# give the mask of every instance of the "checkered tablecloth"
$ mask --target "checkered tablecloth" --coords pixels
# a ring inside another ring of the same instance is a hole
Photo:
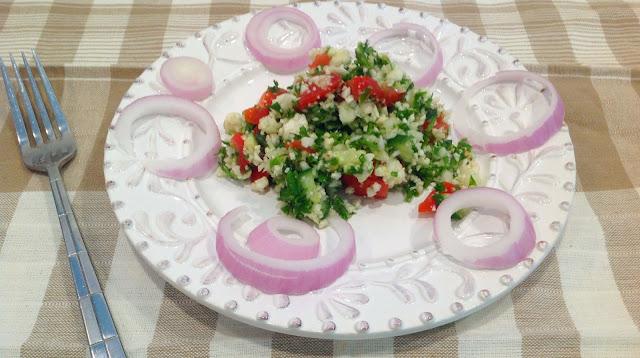
[[[118,103],[135,78],[164,50],[197,31],[235,15],[284,2],[272,0],[227,2],[195,0],[96,0],[0,1],[0,57],[34,48],[42,59],[78,142],[78,157],[64,169],[63,175],[78,222],[129,357],[297,357],[302,356],[463,357],[640,357],[640,3],[604,1],[426,1],[388,1],[388,5],[428,11],[486,36],[521,61],[529,69],[549,76],[566,103],[566,120],[574,143],[578,178],[575,197],[564,235],[552,253],[529,278],[496,304],[454,323],[413,335],[370,341],[340,341],[307,339],[260,330],[219,315],[181,294],[139,259],[120,229],[106,193],[103,172],[104,139]],[[89,354],[53,201],[46,176],[30,172],[21,162],[6,96],[0,89],[0,299],[0,357],[77,357]]]

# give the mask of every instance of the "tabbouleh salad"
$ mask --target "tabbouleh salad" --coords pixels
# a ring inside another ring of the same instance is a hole
[[[448,137],[448,114],[427,89],[417,88],[408,76],[384,54],[379,54],[367,43],[358,43],[353,61],[349,51],[330,47],[312,50],[310,54],[312,63],[306,72],[295,76],[293,85],[282,89],[277,82],[266,90],[256,105],[240,113],[229,113],[223,122],[230,139],[221,147],[218,174],[240,180],[250,179],[253,191],[263,192],[271,186],[278,193],[283,212],[298,219],[309,219],[320,227],[327,226],[327,218],[333,211],[346,220],[355,213],[357,205],[346,199],[351,195],[381,199],[386,198],[390,189],[402,191],[407,202],[428,191],[427,200],[421,204],[421,211],[432,211],[446,195],[454,190],[476,185],[473,175],[479,171],[470,146],[464,139],[455,144]]]

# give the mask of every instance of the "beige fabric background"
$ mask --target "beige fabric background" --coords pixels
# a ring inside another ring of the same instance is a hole
[[[369,341],[339,341],[306,339],[263,331],[236,322],[198,305],[163,281],[137,257],[119,228],[105,191],[102,167],[104,137],[118,102],[141,70],[177,41],[209,25],[252,10],[283,3],[273,0],[230,2],[196,0],[182,1],[95,0],[13,1],[0,1],[0,57],[34,48],[42,58],[78,142],[78,156],[63,172],[79,223],[129,357],[316,356],[443,357],[640,357],[640,348],[640,52],[640,4],[635,2],[581,1],[388,1],[389,5],[425,10],[467,27],[505,48],[531,70],[548,75],[566,102],[566,119],[575,145],[579,183],[563,239],[541,266],[508,296],[479,313],[440,328],[407,336]],[[26,170],[20,160],[6,95],[0,95],[0,357],[74,357],[87,355],[86,342],[47,178]]]

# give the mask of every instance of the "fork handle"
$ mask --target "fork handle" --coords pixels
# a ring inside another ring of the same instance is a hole
[[[75,218],[71,208],[69,199],[57,165],[51,165],[47,170],[61,227],[80,308],[87,336],[92,357],[103,357],[108,358],[125,357],[124,351],[108,308],[93,266],[88,255]]]

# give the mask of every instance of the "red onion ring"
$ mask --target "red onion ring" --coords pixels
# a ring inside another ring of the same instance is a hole
[[[438,206],[434,218],[434,236],[444,252],[464,263],[474,267],[490,269],[501,269],[513,266],[524,260],[534,247],[536,239],[536,234],[529,215],[519,202],[511,195],[501,190],[485,187],[476,187],[457,191],[450,195]],[[481,207],[508,213],[510,219],[509,232],[497,241],[482,247],[475,247],[467,245],[457,238],[452,228],[451,217],[456,211],[473,207]]]
[[[207,244],[211,255],[216,254],[223,265],[235,278],[266,293],[293,294],[303,294],[326,287],[344,274],[348,268],[355,254],[355,236],[351,225],[339,218],[330,218],[330,225],[338,233],[340,240],[335,249],[323,256],[311,259],[294,261],[274,258],[254,252],[243,246],[234,237],[234,224],[248,211],[247,207],[238,207],[225,214],[219,222],[214,252],[213,239]]]
[[[310,64],[309,51],[322,45],[320,35],[315,23],[308,15],[297,9],[288,7],[275,7],[264,10],[253,16],[246,27],[245,36],[246,43],[249,50],[255,58],[269,68],[276,71],[289,73],[294,72]],[[277,47],[269,41],[268,36],[270,27],[276,23],[283,20],[297,24],[305,30],[301,44],[296,48],[285,48]]]
[[[206,173],[216,165],[218,159],[215,155],[221,147],[221,140],[218,128],[210,113],[203,107],[191,101],[172,95],[153,95],[136,99],[122,111],[115,126],[114,136],[123,150],[131,156],[135,156],[132,138],[133,133],[132,126],[135,121],[144,117],[155,114],[180,117],[197,125],[204,133],[201,137],[203,143],[194,143],[192,153],[183,158],[178,158],[151,160],[143,160],[145,168],[161,176],[178,179],[183,179],[200,176]]]
[[[552,83],[547,79],[537,74],[527,71],[501,71],[492,77],[478,82],[466,89],[463,95],[454,106],[452,110],[452,121],[456,135],[460,138],[466,138],[476,149],[501,155],[525,152],[538,147],[543,144],[561,128],[565,114],[565,105]],[[542,86],[541,94],[547,97],[549,106],[545,110],[533,111],[532,122],[522,130],[497,136],[486,134],[479,129],[472,127],[471,120],[477,116],[473,113],[473,108],[469,104],[471,98],[489,86],[505,83],[521,83],[526,80],[532,81]]]
[[[199,59],[184,56],[167,59],[162,65],[160,71],[160,77],[164,84],[174,95],[194,101],[199,101],[208,97],[212,94],[214,86],[212,72],[208,65]]]
[[[430,58],[427,67],[427,71],[418,78],[413,80],[416,86],[421,87],[428,87],[434,83],[443,66],[443,54],[439,43],[433,34],[421,25],[409,23],[395,23],[392,28],[379,31],[372,35],[368,40],[372,46],[386,39],[394,37],[405,37],[411,35],[410,31],[414,31],[417,39],[421,40],[431,49],[434,56]]]
[[[246,244],[252,251],[269,257],[287,260],[298,260],[311,259],[317,257],[320,251],[320,237],[317,231],[309,225],[302,221],[287,217],[277,216],[269,219],[263,222],[254,229],[248,236]],[[285,230],[298,234],[301,238],[294,239],[287,237],[282,234]]]

